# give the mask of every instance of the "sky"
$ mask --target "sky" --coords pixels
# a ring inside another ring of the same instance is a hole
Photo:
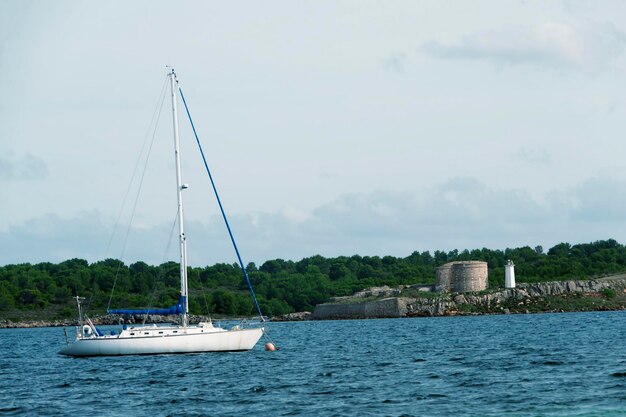
[[[390,255],[404,257],[415,251],[550,246],[561,242],[580,243],[612,238],[626,244],[626,154],[623,143],[626,121],[626,3],[619,1],[317,1],[178,1],[111,2],[0,0],[0,264],[52,262],[78,257],[93,262],[107,258],[154,263],[177,259],[176,238],[171,233],[176,211],[171,109],[160,101],[168,65],[175,68],[244,261],[260,263],[277,258],[296,260],[311,256]],[[237,262],[184,113],[180,112],[183,165],[186,231],[191,266]],[[147,164],[139,155],[153,143]],[[145,171],[140,194],[137,183]]]

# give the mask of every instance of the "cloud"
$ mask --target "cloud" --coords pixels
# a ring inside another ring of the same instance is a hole
[[[603,69],[622,53],[626,44],[626,34],[609,23],[597,24],[578,24],[550,21],[535,27],[509,27],[498,30],[476,33],[464,37],[460,42],[453,44],[443,44],[434,40],[422,45],[418,50],[437,59],[451,59],[487,61],[500,65],[529,65],[586,71],[595,71]]]
[[[615,189],[626,190],[626,181],[599,178],[591,179],[577,186],[553,192],[545,202],[536,201],[525,190],[498,189],[490,187],[475,179],[459,177],[431,187],[410,191],[377,191],[365,194],[356,193],[344,195],[313,210],[304,222],[288,222],[283,216],[267,215],[259,220],[256,237],[269,243],[265,259],[276,257],[279,252],[284,257],[295,259],[319,253],[326,256],[349,255],[356,253],[401,256],[416,250],[444,250],[487,247],[496,248],[541,244],[547,247],[562,241],[576,243],[608,238],[626,239],[626,214],[619,209],[626,204],[626,192],[611,192]],[[258,247],[254,236],[247,236],[253,254]]]
[[[94,211],[83,212],[72,218],[65,218],[51,213],[30,220],[20,225],[11,227],[6,231],[0,233],[0,264],[27,262],[31,263],[47,261],[56,262],[73,258],[79,258],[94,261],[110,258],[123,259],[130,262],[141,260],[153,263],[160,263],[170,259],[175,259],[177,249],[175,238],[171,236],[172,224],[164,224],[151,227],[138,226],[131,229],[125,249],[123,239],[126,232],[125,227],[120,227],[112,240],[111,250],[106,250],[113,231],[113,221],[95,209]]]
[[[20,156],[15,156],[12,152],[8,152],[7,154],[0,156],[0,179],[9,180],[37,180],[45,178],[48,174],[48,168],[45,161],[31,154],[27,154]]]
[[[11,262],[25,262],[58,261],[70,258],[77,257],[92,259],[98,259],[98,256],[103,256],[105,241],[105,228],[96,213],[84,213],[74,219],[64,219],[54,214],[50,214],[30,220],[21,225],[11,227],[5,232],[0,232],[0,261],[4,263]]]
[[[406,256],[416,250],[436,250],[469,249],[485,247],[497,249],[527,245],[548,247],[563,241],[574,243],[610,238],[626,241],[626,213],[622,210],[626,201],[626,181],[597,177],[568,189],[556,190],[543,202],[537,202],[524,191],[492,188],[475,179],[459,177],[431,187],[409,191],[380,190],[369,193],[357,193],[344,195],[311,211],[290,208],[273,213],[261,213],[231,216],[229,220],[244,261],[262,262],[273,258],[296,259],[314,255],[333,256],[360,254]],[[121,241],[117,238],[110,253],[104,253],[111,231],[111,221],[96,211],[82,214],[70,220],[51,215],[35,219],[0,233],[0,263],[59,261],[75,257],[96,261],[106,257],[121,257]],[[213,216],[205,222],[187,221],[186,230],[190,264],[199,266],[222,262],[235,263],[237,259],[221,217]],[[171,236],[172,224],[164,224],[158,226],[137,228],[131,231],[124,258],[127,264],[141,259],[152,264],[177,259],[176,235]]]
[[[519,159],[525,161],[530,164],[536,166],[547,166],[551,160],[550,155],[545,148],[530,148],[524,147],[519,149],[511,154],[514,159]]]
[[[560,211],[567,210],[572,220],[578,223],[609,224],[619,224],[626,223],[626,212],[623,207],[626,207],[626,190],[624,181],[620,181],[615,179],[596,177],[586,181],[569,190],[557,192],[553,192],[550,197],[553,207]]]
[[[396,53],[386,58],[383,62],[383,68],[389,71],[401,74],[405,72],[405,68],[407,63],[407,58],[406,54],[402,53]]]

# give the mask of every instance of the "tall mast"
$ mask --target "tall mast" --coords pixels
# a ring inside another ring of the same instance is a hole
[[[188,322],[187,312],[188,314],[187,263],[186,240],[184,232],[183,201],[182,190],[188,187],[182,184],[182,179],[180,157],[180,149],[176,91],[178,87],[178,83],[174,69],[170,69],[169,75],[171,83],[171,92],[175,150],[176,172],[177,197],[178,207],[179,240],[180,250],[180,261],[181,299],[183,311],[182,316],[182,322],[183,326],[187,326]]]

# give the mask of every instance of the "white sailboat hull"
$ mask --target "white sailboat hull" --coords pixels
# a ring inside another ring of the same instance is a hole
[[[180,327],[144,327],[125,330],[119,335],[98,336],[79,338],[74,342],[64,347],[59,353],[64,355],[80,357],[97,356],[164,354],[210,352],[245,351],[252,349],[264,333],[262,328],[254,328],[225,330],[220,328]]]

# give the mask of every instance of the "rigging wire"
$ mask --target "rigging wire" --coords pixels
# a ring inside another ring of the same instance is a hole
[[[187,114],[198,146],[207,172],[223,218],[240,265],[252,295],[257,310],[260,316],[262,323],[266,321],[262,313],[257,299],[239,251],[229,224],[214,181],[207,162],[194,124],[183,93],[181,88],[179,86],[179,91]]]
[[[132,224],[135,214],[144,179],[155,138],[158,125],[165,100],[165,95],[167,79],[162,90],[160,100],[160,106],[158,106],[158,111],[149,146],[147,150],[145,161],[139,182],[138,188],[132,210],[130,219],[128,224],[123,243],[120,258],[120,262],[116,271],[111,292],[107,306],[107,311],[109,311],[116,284],[123,261]]]
[[[148,140],[150,137],[150,131],[152,126],[155,122],[155,119],[159,113],[160,115],[159,108],[163,106],[164,96],[166,92],[167,82],[167,78],[165,78],[161,91],[150,122],[147,129],[144,140],[139,153],[127,188],[114,226],[113,231],[108,242],[105,252],[105,259],[107,258],[111,245],[117,231],[124,209],[126,206],[126,202],[132,188],[133,183]]]

